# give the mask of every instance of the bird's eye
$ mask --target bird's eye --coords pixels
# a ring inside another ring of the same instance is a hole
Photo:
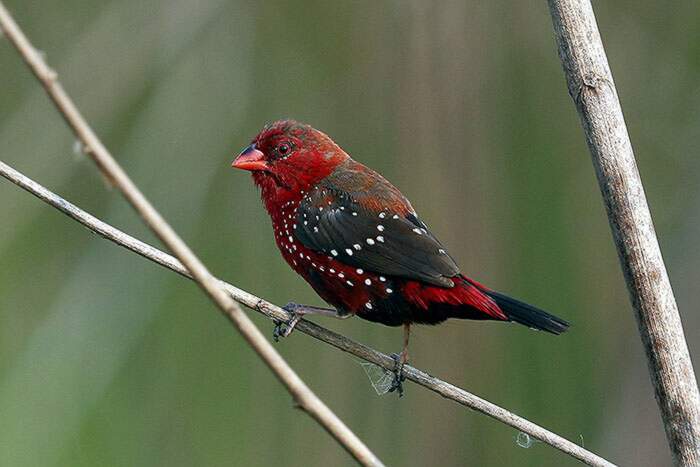
[[[288,155],[291,151],[291,145],[287,143],[282,143],[277,147],[277,151],[279,155],[283,157]]]

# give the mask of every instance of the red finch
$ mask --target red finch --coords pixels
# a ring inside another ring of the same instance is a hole
[[[367,320],[391,326],[404,326],[404,348],[397,360],[398,372],[394,388],[400,390],[400,369],[407,359],[408,338],[411,323],[436,324],[451,318],[516,322],[534,329],[559,334],[569,327],[567,322],[537,308],[490,289],[464,275],[445,247],[432,233],[400,191],[379,174],[354,160],[325,134],[307,125],[285,119],[267,125],[233,162],[232,167],[251,171],[254,182],[261,190],[262,200],[271,218],[276,242],[285,260],[334,310],[290,303],[286,308],[295,316],[284,328],[276,327],[276,336],[289,334],[302,315],[313,313],[343,318],[355,315]]]

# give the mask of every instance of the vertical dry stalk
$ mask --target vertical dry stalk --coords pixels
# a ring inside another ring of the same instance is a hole
[[[298,405],[322,426],[361,464],[372,466],[384,465],[351,430],[318,398],[272,346],[237,304],[220,285],[219,280],[215,278],[144,196],[103,145],[58,81],[56,73],[49,67],[21,30],[2,3],[0,1],[0,26],[42,84],[58,109],[76,135],[85,146],[87,152],[97,165],[99,169],[122,193],[152,230],[183,264],[195,280],[218,306],[291,394]]]
[[[700,466],[700,396],[675,300],[666,271],[610,69],[597,26],[590,0],[548,0],[561,59],[571,96],[579,113],[601,190],[647,358],[652,381],[675,464],[685,466]]]

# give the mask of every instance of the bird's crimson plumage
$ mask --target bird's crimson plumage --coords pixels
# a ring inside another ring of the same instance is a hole
[[[450,318],[511,321],[556,334],[566,331],[568,323],[543,311],[494,291],[464,276],[447,251],[418,216],[408,200],[382,176],[352,159],[325,134],[306,125],[287,120],[267,125],[233,163],[235,167],[253,171],[254,182],[260,187],[263,201],[272,221],[276,243],[288,264],[307,281],[322,298],[342,314],[354,314],[364,319],[392,326],[415,323],[435,324]]]

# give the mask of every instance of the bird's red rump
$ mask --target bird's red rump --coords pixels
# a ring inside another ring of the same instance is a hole
[[[446,288],[430,285],[415,281],[406,282],[401,289],[403,295],[409,302],[425,310],[429,310],[432,305],[442,304],[458,306],[462,305],[467,306],[482,312],[494,319],[501,320],[509,320],[494,300],[481,291],[478,284],[462,276],[454,277],[455,286],[451,288]]]

